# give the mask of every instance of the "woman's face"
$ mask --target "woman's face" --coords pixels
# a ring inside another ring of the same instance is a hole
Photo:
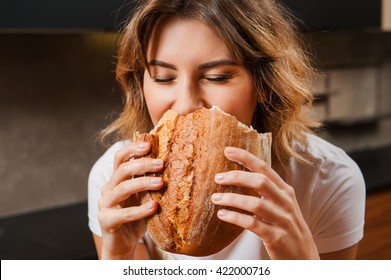
[[[154,126],[168,109],[172,109],[182,115],[186,115],[202,107],[209,108],[214,105],[218,106],[224,111],[234,116],[247,125],[251,124],[256,105],[256,100],[252,78],[249,72],[235,61],[225,45],[214,31],[201,21],[193,19],[171,18],[158,24],[151,36],[147,51],[147,58],[149,66],[144,75],[144,93],[147,106]]]

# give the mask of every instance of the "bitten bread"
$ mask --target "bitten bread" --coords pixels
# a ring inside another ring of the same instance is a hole
[[[153,175],[163,177],[164,185],[160,191],[149,191],[141,193],[141,199],[143,203],[152,200],[156,201],[159,205],[158,211],[147,219],[147,229],[152,239],[159,248],[169,252],[197,256],[204,256],[214,254],[228,245],[241,233],[243,229],[234,225],[221,221],[216,214],[221,207],[214,205],[211,201],[211,194],[218,192],[232,192],[250,195],[257,195],[249,189],[232,186],[222,186],[215,183],[214,178],[217,173],[232,170],[245,170],[242,166],[227,159],[224,155],[224,147],[231,146],[247,150],[270,164],[271,158],[271,133],[259,134],[254,130],[237,121],[235,117],[221,111],[216,106],[211,109],[201,109],[182,117],[172,110],[167,111],[154,129],[148,134],[135,134],[134,141],[147,141],[152,144],[151,153],[147,156],[164,159],[164,170]]]

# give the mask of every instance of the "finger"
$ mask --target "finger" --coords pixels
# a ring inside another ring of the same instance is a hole
[[[267,222],[260,220],[253,216],[237,212],[224,209],[218,211],[217,215],[220,220],[236,225],[240,227],[251,231],[260,237],[263,241],[268,241],[272,239],[275,231],[275,227]]]
[[[110,186],[114,187],[123,181],[131,178],[135,176],[141,176],[147,173],[152,172],[156,172],[160,171],[163,167],[163,159],[142,158],[131,160],[130,161],[122,163],[114,173],[110,180]]]
[[[211,198],[212,202],[217,205],[237,208],[251,213],[255,215],[259,219],[268,223],[275,225],[284,223],[285,218],[283,213],[276,205],[272,203],[268,200],[256,197],[233,193],[214,193]]]
[[[152,190],[158,190],[163,186],[163,182],[162,178],[158,177],[139,177],[133,179],[124,181],[122,182],[114,188],[112,190],[105,198],[104,202],[104,206],[109,207],[116,205],[125,200],[132,195],[143,191]]]
[[[115,153],[114,162],[114,170],[116,170],[122,163],[130,160],[131,158],[136,157],[142,156],[146,154],[147,154],[150,149],[150,143],[146,142],[131,142],[123,148],[119,150]]]
[[[268,177],[263,174],[258,173],[254,173],[246,171],[235,170],[216,174],[215,181],[217,184],[231,186],[232,185],[254,189],[256,191],[262,196],[269,200],[270,200],[279,205],[286,202],[286,200],[283,196],[279,188]]]
[[[120,226],[124,224],[142,219],[151,215],[157,210],[157,202],[151,201],[147,203],[139,206],[135,206],[126,208],[108,208],[103,211],[99,211],[99,222],[102,228],[107,231],[114,231],[118,230]]]
[[[268,177],[275,183],[278,188],[285,189],[287,185],[277,172],[274,171],[267,163],[251,153],[245,150],[233,147],[226,147],[224,151],[227,158],[242,165],[249,170],[254,172],[258,172],[264,174]]]

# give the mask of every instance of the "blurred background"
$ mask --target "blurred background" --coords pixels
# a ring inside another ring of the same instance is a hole
[[[115,77],[116,52],[120,28],[135,1],[71,0],[0,0],[0,255],[1,259],[95,259],[96,255],[87,223],[87,180],[90,168],[105,149],[96,139],[97,133],[109,123],[121,108],[122,98]],[[283,4],[287,6],[298,19],[305,45],[322,75],[314,81],[316,99],[313,114],[326,124],[320,136],[345,149],[362,169],[367,185],[367,205],[365,237],[359,250],[358,259],[391,259],[391,11],[391,0],[311,0],[293,1],[283,0]]]

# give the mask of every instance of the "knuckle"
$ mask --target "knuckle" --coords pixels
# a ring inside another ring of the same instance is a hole
[[[289,207],[288,205],[286,209],[287,215],[287,217],[285,219],[286,222],[284,223],[288,225],[293,223],[293,217],[295,214],[295,209],[293,205],[289,205]]]
[[[281,231],[277,236],[277,237],[274,242],[276,247],[278,248],[282,248],[286,243],[287,238],[288,240],[288,235],[287,231]]]
[[[290,205],[285,209],[285,213],[282,218],[281,222],[281,226],[285,231],[290,232],[295,232],[300,226],[300,219],[298,215],[300,215],[297,211],[295,206],[294,205]]]
[[[99,198],[97,203],[99,211],[100,210],[101,210],[108,207],[106,206],[110,203],[108,202],[110,195],[109,197],[109,192],[111,191],[107,190],[104,190],[106,191],[102,191],[101,194],[100,198]]]
[[[118,160],[121,156],[122,155],[121,150],[119,150],[115,152],[114,157],[115,160]]]
[[[258,226],[258,222],[256,218],[254,217],[249,216],[249,218],[247,224],[247,229],[251,230],[255,230]]]
[[[264,174],[257,173],[256,176],[255,181],[254,179],[255,183],[255,186],[258,191],[262,190],[267,183],[268,179],[267,178]]]
[[[144,174],[147,170],[151,170],[155,168],[151,166],[151,159],[145,158],[141,158],[139,159],[131,160],[127,162],[124,162],[120,167],[124,173],[131,175],[140,175]]]
[[[297,225],[294,218],[292,217],[290,217],[287,222],[287,232],[294,232],[297,227]]]
[[[101,197],[98,201],[98,205],[99,215],[100,215],[101,210],[104,209],[103,200]]]
[[[289,213],[293,213],[295,209],[294,206],[297,201],[296,196],[296,194],[294,188],[288,185],[283,191],[282,189],[284,200],[285,198],[286,204],[286,209],[287,209]]]
[[[128,167],[127,167],[126,163],[122,163],[118,165],[117,170],[116,170],[114,175],[117,177],[121,177],[124,173],[126,173]]]
[[[132,171],[136,165],[133,161],[127,161],[129,162],[125,162],[120,165],[120,169],[123,171],[128,172]]]
[[[287,231],[290,232],[291,230],[294,226],[294,221],[291,215],[289,214],[285,216],[282,223],[282,227]]]
[[[296,196],[294,188],[291,186],[287,185],[286,191],[290,198],[291,197],[293,199],[295,199]]]
[[[125,162],[120,165],[119,168],[120,172],[128,174],[133,174],[135,170],[139,167],[139,164],[135,161],[132,160],[132,161]]]
[[[268,168],[268,166],[266,162],[267,161],[261,160],[256,161],[258,162],[258,167],[262,170],[264,170]]]
[[[128,191],[127,190],[123,184],[120,184],[114,188],[113,191],[115,194],[115,196],[122,197],[126,195],[127,195]]]
[[[263,174],[258,173],[257,176],[257,182],[259,186],[262,186],[266,184],[267,182],[267,177]]]
[[[272,251],[274,251],[279,250],[280,246],[280,241],[279,241],[280,239],[278,235],[276,234],[274,235],[272,236],[274,237],[269,238],[272,240],[269,240],[268,245],[268,249]]]
[[[110,228],[110,225],[111,227],[109,220],[110,222],[110,219],[107,214],[106,211],[99,211],[98,217],[98,221],[101,227],[101,228],[106,230],[106,229]]]
[[[228,175],[231,180],[235,182],[238,182],[240,178],[240,173],[236,171],[232,171],[228,173]]]
[[[254,169],[252,171],[258,170],[261,163],[261,160],[253,154],[252,154],[248,152],[246,154],[245,160],[252,168],[250,169]]]
[[[270,236],[270,242],[269,240],[268,248],[272,250],[279,250],[285,246],[286,245],[284,245],[287,238],[287,233],[284,231],[279,230],[279,231],[272,232],[274,233]]]
[[[154,185],[153,183],[153,179],[151,177],[143,176],[135,179],[133,184],[139,188],[139,192],[145,191],[149,189]]]
[[[254,213],[259,213],[263,211],[263,204],[261,199],[259,198],[258,198],[255,203],[253,208],[254,208],[253,214]]]
[[[117,165],[117,166],[122,162],[123,162],[124,153],[123,152],[121,148],[120,150],[116,151],[114,155],[114,161]]]
[[[129,211],[134,209],[133,207],[131,208],[122,208],[120,209],[121,213],[121,215],[125,220],[129,221],[133,221],[137,220],[137,216],[135,212],[134,214],[134,211]]]
[[[109,192],[108,188],[102,188],[101,193],[101,197],[105,197],[108,193]]]

